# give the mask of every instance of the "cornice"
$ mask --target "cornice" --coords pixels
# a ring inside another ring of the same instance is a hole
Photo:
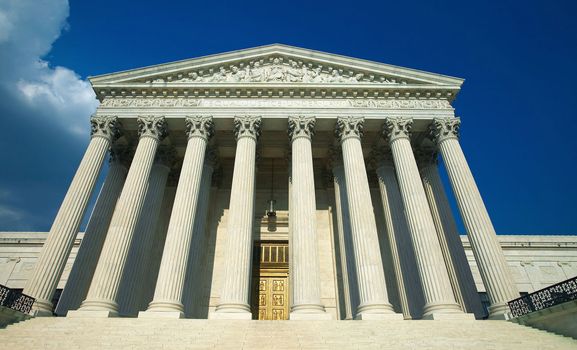
[[[460,86],[464,80],[459,78],[377,62],[307,49],[278,44],[264,46],[239,50],[173,62],[97,76],[89,77],[90,81],[94,84],[105,82],[119,82],[141,78],[175,74],[187,69],[207,69],[211,66],[236,64],[278,56],[308,63],[311,62],[324,65],[335,65],[341,68],[363,71],[369,73],[389,75],[400,79],[417,80],[423,83],[428,83]]]

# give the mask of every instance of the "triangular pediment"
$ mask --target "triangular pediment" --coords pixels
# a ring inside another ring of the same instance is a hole
[[[326,85],[331,86],[400,86],[441,87],[458,89],[462,83],[462,79],[348,57],[278,44],[265,46],[208,56],[93,77],[89,78],[95,88],[105,86],[147,86],[151,87],[208,86],[267,85],[290,86]]]

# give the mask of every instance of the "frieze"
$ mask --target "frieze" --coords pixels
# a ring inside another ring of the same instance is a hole
[[[222,107],[239,107],[256,108],[260,107],[271,108],[289,108],[293,107],[318,108],[368,108],[391,109],[453,109],[447,100],[414,100],[347,99],[334,99],[330,100],[322,99],[241,99],[234,98],[226,99],[205,99],[183,98],[107,98],[101,103],[100,107],[112,108],[157,107],[211,107],[215,108]]]
[[[177,98],[172,98],[168,99],[164,98],[114,98],[110,99],[106,99],[99,105],[102,107],[195,107],[199,106],[201,100],[197,99]]]
[[[369,72],[365,72],[344,67],[331,66],[298,60],[288,59],[284,57],[269,57],[262,59],[242,62],[193,70],[172,76],[155,77],[144,81],[152,84],[169,82],[184,83],[263,83],[267,82],[280,83],[320,83],[355,84],[359,83],[372,84],[407,84],[408,81]]]

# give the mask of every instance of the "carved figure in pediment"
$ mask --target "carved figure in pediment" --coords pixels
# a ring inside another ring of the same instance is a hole
[[[328,82],[345,82],[346,80],[345,78],[341,76],[339,71],[337,70],[339,69],[333,69],[331,72],[330,76],[327,79]]]
[[[349,80],[349,82],[361,82],[364,76],[364,74],[363,73],[359,73],[355,75],[350,77]]]
[[[228,77],[228,81],[233,82],[238,82],[245,81],[247,76],[247,70],[241,69],[239,69],[239,67],[233,65],[232,67],[231,65],[231,72]]]
[[[220,67],[218,72],[214,74],[211,80],[213,81],[211,82],[225,82],[227,79],[227,73],[225,68],[224,67]]]
[[[302,82],[304,77],[304,73],[300,68],[299,70],[298,63],[295,61],[290,61],[290,66],[287,70],[287,80],[290,82]]]
[[[284,77],[285,73],[284,69],[285,68],[280,65],[280,60],[276,57],[273,61],[273,65],[268,72],[266,80],[269,81],[277,81],[279,82],[284,80]]]
[[[230,68],[230,73],[229,71],[226,75],[226,82],[238,82],[239,80],[237,75],[239,70],[237,66],[232,65]]]
[[[251,81],[255,82],[259,82],[264,81],[264,73],[265,73],[262,67],[260,67],[260,62],[256,61],[255,63],[254,61],[253,67],[250,71],[249,76]]]
[[[250,79],[251,69],[250,65],[247,65],[243,68],[239,69],[239,72],[242,76],[244,81],[249,81]]]
[[[301,69],[302,81],[304,83],[309,83],[313,81],[313,77],[311,72],[304,64]]]
[[[196,72],[191,72],[193,73],[189,73],[189,76],[191,81],[195,81],[199,82],[203,81],[203,78],[199,76],[200,75]]]
[[[323,82],[323,77],[321,73],[322,73],[322,67],[315,67],[312,71],[311,69],[312,82]]]

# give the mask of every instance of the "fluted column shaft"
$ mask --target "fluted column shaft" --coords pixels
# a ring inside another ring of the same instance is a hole
[[[290,263],[292,278],[292,291],[293,295],[290,319],[301,318],[298,314],[303,313],[311,314],[316,313],[326,313],[320,299],[320,273],[318,251],[318,245],[316,233],[316,206],[311,139],[314,133],[314,127],[315,121],[314,117],[297,116],[288,118],[288,128],[292,156],[291,165],[292,183],[291,202],[299,204],[292,207],[293,222],[291,247],[293,251],[293,258]]]
[[[115,209],[99,261],[86,299],[82,304],[80,309],[73,314],[69,313],[71,317],[90,315],[95,317],[102,316],[116,316],[118,312],[117,298],[121,281],[125,268],[136,227],[144,202],[150,172],[153,164],[156,151],[159,143],[166,135],[166,123],[163,117],[139,117],[138,121],[140,138],[122,191]]]
[[[425,318],[437,318],[436,314],[462,313],[460,306],[456,303],[452,290],[450,281],[444,261],[434,224],[423,187],[409,138],[413,120],[406,118],[387,118],[384,125],[384,133],[389,142],[392,153],[399,186],[405,210],[406,218],[412,238],[425,300],[423,314]]]
[[[353,255],[351,251],[352,243],[351,238],[349,212],[346,191],[346,183],[342,161],[336,161],[332,168],[333,176],[336,213],[340,256],[340,262],[342,274],[344,299],[345,303],[345,319],[353,319],[355,306],[353,302],[357,299],[356,294],[356,272],[354,269]],[[343,158],[341,154],[335,156]]]
[[[427,158],[419,162],[422,181],[438,236],[438,237],[456,300],[466,312],[474,313],[477,318],[481,318],[484,316],[480,300],[465,252],[438,170],[438,166],[435,159],[431,159],[431,155],[427,154]]]
[[[220,301],[211,317],[216,318],[232,318],[251,319],[250,300],[250,288],[254,216],[255,176],[256,146],[260,131],[261,117],[235,117],[235,131],[237,142],[230,201],[227,228],[225,267],[223,283],[220,297]]]
[[[435,119],[431,127],[431,133],[437,144],[444,161],[447,171],[471,245],[479,270],[490,300],[489,318],[503,318],[508,311],[507,302],[518,297],[519,293],[515,285],[511,272],[499,243],[496,233],[465,157],[458,141],[458,134],[460,123],[459,118],[448,118],[444,119]]]
[[[36,264],[34,272],[24,289],[24,293],[36,298],[32,311],[38,316],[47,316],[52,315],[52,304],[51,300],[64,269],[89,201],[102,166],[103,161],[112,142],[120,135],[119,130],[120,125],[116,117],[91,117],[92,136],[90,142],[58,212]]]
[[[385,223],[391,247],[392,259],[394,266],[395,276],[399,291],[400,304],[403,314],[406,319],[421,317],[421,310],[417,310],[417,305],[423,307],[419,303],[422,299],[420,284],[415,275],[418,271],[413,271],[410,260],[414,258],[406,220],[402,200],[399,189],[392,160],[380,160],[377,165],[376,173],[378,178]]]
[[[148,182],[143,208],[136,227],[135,234],[120,287],[119,295],[117,299],[120,314],[126,316],[134,316],[139,310],[143,287],[146,288],[145,282],[146,276],[150,272],[149,268],[151,263],[150,258],[153,243],[169,172],[174,160],[174,150],[169,148],[161,147],[156,154],[156,159],[151,169]]]
[[[64,315],[70,310],[75,310],[79,308],[81,303],[86,297],[104,242],[117,200],[121,192],[126,176],[128,169],[125,159],[120,159],[118,153],[123,151],[115,150],[116,155],[112,154],[109,169],[106,178],[102,187],[86,228],[84,236],[75,259],[66,284],[58,303],[56,310],[57,315]]]
[[[340,140],[342,150],[350,217],[352,238],[355,254],[355,263],[359,288],[359,298],[360,304],[357,310],[356,318],[362,319],[377,318],[376,315],[391,314],[395,316],[401,316],[394,313],[393,308],[388,299],[375,219],[361,144],[362,130],[364,119],[356,117],[339,117],[337,121],[337,136]]]
[[[184,317],[184,310],[182,299],[190,249],[196,216],[203,166],[207,144],[214,131],[212,117],[206,116],[186,117],[185,122],[188,141],[168,229],[153,300],[150,304],[147,312],[169,312],[175,317]]]
[[[188,260],[188,265],[183,297],[183,301],[186,316],[191,317],[199,312],[199,302],[202,296],[201,277],[204,267],[202,265],[203,256],[209,241],[209,235],[206,229],[206,225],[209,208],[211,204],[210,200],[212,177],[214,170],[216,159],[216,155],[213,150],[208,149],[205,159],[199,193],[199,197],[195,217],[195,221],[193,231],[193,238],[191,244]]]
[[[146,276],[145,288],[141,291],[140,304],[139,309],[146,310],[153,297],[161,261],[171,212],[176,192],[177,179],[175,170],[169,174],[163,198],[163,202],[161,207],[161,211],[155,232],[153,244],[153,247],[150,254],[150,259],[151,263],[148,268],[149,273]]]

